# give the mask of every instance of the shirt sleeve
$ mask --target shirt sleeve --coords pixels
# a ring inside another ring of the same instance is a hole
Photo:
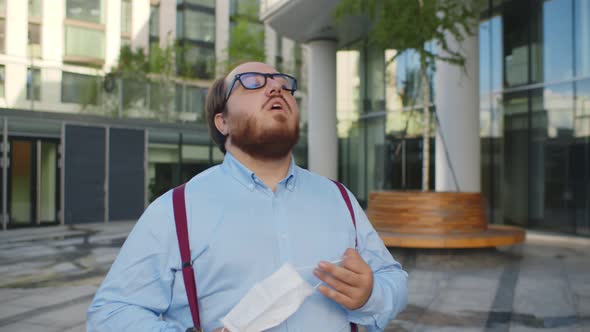
[[[175,236],[173,222],[169,214],[172,208],[166,208],[166,204],[171,206],[171,195],[167,194],[157,200],[149,206],[138,221],[125,242],[105,279],[96,294],[87,311],[87,331],[185,331],[182,327],[174,323],[164,321],[160,319],[161,314],[171,305],[172,287],[174,276],[170,266],[169,251],[170,236]]]
[[[358,250],[361,256],[373,270],[373,290],[367,303],[357,310],[348,310],[348,317],[349,321],[365,326],[368,332],[384,330],[388,323],[393,319],[406,307],[408,299],[407,282],[408,275],[393,257],[369,221],[366,215],[352,194],[348,192],[354,207],[357,227]]]

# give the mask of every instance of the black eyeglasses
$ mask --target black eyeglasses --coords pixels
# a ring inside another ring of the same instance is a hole
[[[297,88],[297,81],[295,77],[286,74],[280,73],[268,73],[250,72],[246,72],[235,75],[234,79],[232,80],[228,90],[227,91],[225,99],[227,101],[234,86],[237,80],[246,90],[252,90],[259,89],[265,86],[267,82],[267,78],[270,78],[280,83],[282,88],[283,89],[288,91],[293,95]]]

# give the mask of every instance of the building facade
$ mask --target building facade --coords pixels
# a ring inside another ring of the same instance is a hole
[[[189,0],[0,0],[0,128],[1,136],[0,206],[3,229],[19,227],[137,219],[147,204],[162,193],[222,160],[223,156],[209,138],[204,112],[206,92],[215,76],[223,73],[234,26],[240,17],[249,17],[252,26],[262,32],[265,28],[258,18],[259,1]],[[133,51],[143,49],[146,57],[174,46],[176,76],[171,77],[151,77],[146,81],[112,74],[119,65],[123,47]],[[305,162],[305,143],[297,148],[298,159]],[[267,51],[275,60],[277,51],[270,45]],[[262,37],[259,47],[264,55],[265,41]],[[286,56],[291,61],[295,54]]]
[[[456,46],[466,57],[465,69],[438,62],[429,75],[434,104],[430,105],[432,122],[430,188],[439,191],[459,191],[482,192],[486,201],[488,221],[493,223],[519,225],[531,229],[590,236],[590,122],[587,105],[589,76],[587,63],[590,58],[590,4],[583,0],[488,1],[482,10],[479,26],[475,34]],[[303,1],[263,0],[261,17],[271,27],[283,35],[305,44],[309,53],[309,167],[329,177],[338,177],[354,192],[362,204],[366,204],[369,192],[376,190],[420,190],[422,181],[422,112],[418,56],[409,52],[401,55],[390,66],[385,64],[397,51],[378,49],[369,42],[367,24],[362,18],[346,22],[344,26],[335,24],[331,13],[339,0]],[[303,28],[298,22],[302,16],[311,18]],[[436,51],[436,44],[427,46]]]

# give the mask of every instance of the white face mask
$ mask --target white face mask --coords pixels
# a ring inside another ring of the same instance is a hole
[[[281,268],[265,279],[252,287],[240,301],[221,321],[225,327],[232,332],[257,332],[266,330],[278,325],[294,314],[307,297],[313,293],[313,287],[306,282],[299,274],[291,264],[285,263]]]

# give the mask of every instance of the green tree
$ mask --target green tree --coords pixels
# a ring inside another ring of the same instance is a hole
[[[384,49],[397,49],[396,55],[388,60],[388,64],[392,62],[399,56],[409,51],[414,51],[419,55],[420,67],[420,85],[422,90],[423,104],[423,140],[422,191],[429,191],[430,113],[428,109],[430,102],[430,87],[428,82],[427,73],[428,67],[433,68],[436,60],[442,61],[455,65],[464,66],[465,58],[459,51],[449,48],[448,37],[455,39],[459,44],[475,32],[477,21],[477,0],[472,1],[466,0],[342,0],[336,7],[334,14],[339,24],[344,24],[344,18],[352,16],[367,16],[371,22],[369,41]],[[427,44],[433,41],[439,48],[439,52],[428,49]]]
[[[178,49],[175,43],[169,41],[167,46],[163,48],[157,45],[152,45],[147,55],[143,48],[132,49],[129,45],[124,45],[120,50],[119,59],[117,64],[107,76],[110,79],[116,78],[123,86],[123,108],[126,109],[134,105],[144,103],[147,91],[146,87],[150,86],[150,108],[159,118],[167,118],[172,114],[170,111],[173,107],[175,88],[175,55]],[[109,107],[115,112],[120,106],[118,104],[113,107]]]
[[[264,33],[264,25],[260,22],[258,17],[259,9],[259,0],[241,0],[235,1],[233,11],[231,18],[231,27],[228,46],[226,50],[227,59],[220,64],[224,71],[234,67],[241,63],[249,61],[258,61],[265,62]]]

